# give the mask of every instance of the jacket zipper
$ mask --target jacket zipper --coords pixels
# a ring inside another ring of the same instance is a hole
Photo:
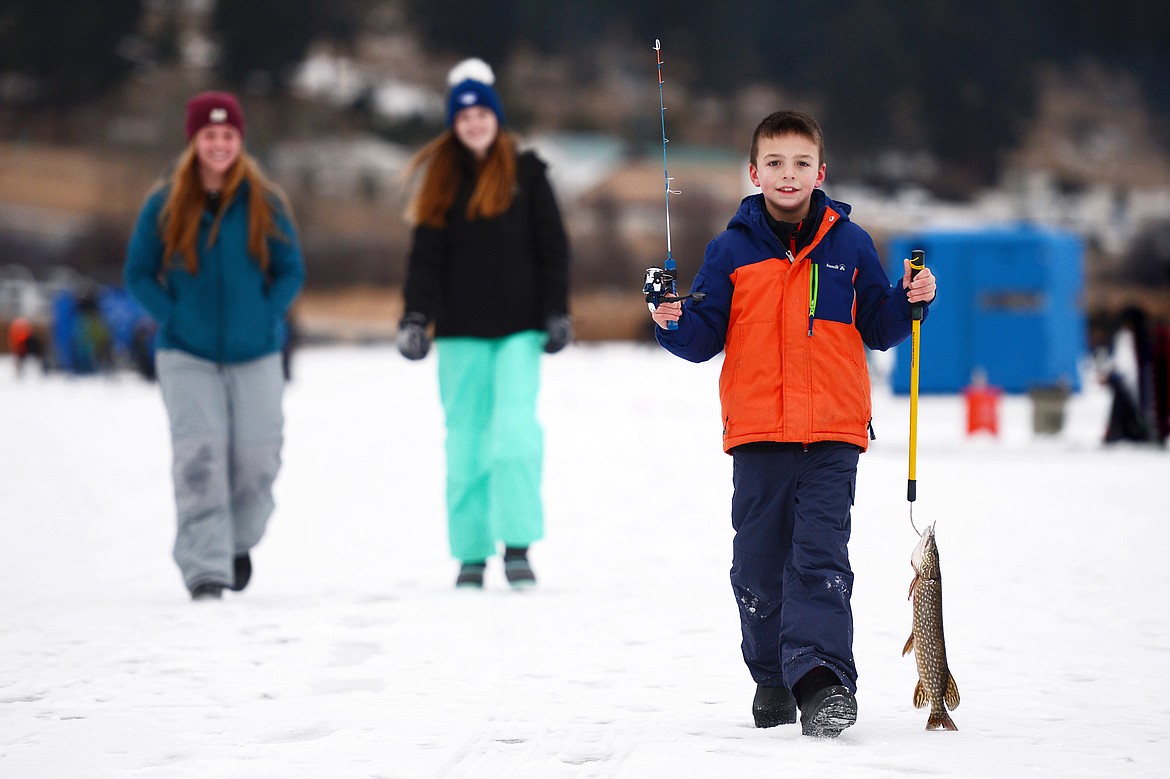
[[[809,307],[808,334],[810,338],[813,334],[813,324],[817,303],[817,299],[819,291],[819,266],[810,259],[809,261],[811,266],[810,273]]]

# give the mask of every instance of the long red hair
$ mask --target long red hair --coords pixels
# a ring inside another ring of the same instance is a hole
[[[429,143],[414,156],[407,168],[406,174],[408,179],[423,168],[421,180],[406,210],[406,217],[410,224],[441,228],[446,227],[446,216],[454,202],[463,176],[462,145],[449,129]],[[467,206],[467,219],[490,218],[503,214],[510,206],[514,197],[516,180],[516,143],[511,134],[501,131],[479,167],[477,180]]]
[[[197,242],[200,219],[206,204],[207,194],[200,179],[197,154],[193,142],[181,155],[170,178],[170,191],[159,217],[166,258],[174,258],[177,252],[183,256],[186,269],[195,274],[199,267]],[[247,253],[266,271],[270,260],[267,240],[270,235],[286,239],[276,227],[274,197],[291,220],[292,213],[287,200],[279,188],[266,178],[255,161],[246,152],[242,152],[225,177],[225,184],[221,194],[222,204],[208,238],[209,247],[216,241],[222,215],[237,193],[242,182],[248,181],[248,236]]]

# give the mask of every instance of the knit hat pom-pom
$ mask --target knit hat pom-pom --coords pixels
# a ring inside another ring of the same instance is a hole
[[[449,71],[447,79],[448,86],[452,87],[464,81],[471,80],[490,85],[494,84],[495,79],[494,72],[490,65],[480,58],[469,58],[458,63]]]

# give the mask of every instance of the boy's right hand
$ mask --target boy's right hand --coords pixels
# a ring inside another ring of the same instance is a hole
[[[671,321],[677,322],[681,317],[682,313],[682,303],[680,301],[671,303],[661,303],[651,311],[652,318],[657,326],[665,330],[668,329],[667,323]]]

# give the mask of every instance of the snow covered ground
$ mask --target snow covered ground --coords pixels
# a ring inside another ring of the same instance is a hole
[[[1165,776],[1170,769],[1170,514],[1170,453],[1137,447],[1105,449],[1098,443],[1109,400],[1093,383],[1069,401],[1065,430],[1055,437],[1033,436],[1027,397],[1003,398],[999,439],[965,436],[962,399],[928,395],[920,404],[917,522],[936,522],[943,573],[948,653],[962,696],[954,733],[925,732],[926,711],[911,707],[915,661],[899,654],[910,629],[909,557],[916,540],[905,495],[908,400],[877,387],[875,443],[861,461],[853,545],[860,722],[834,742],[805,740],[793,726],[757,731],[749,716],[753,685],[739,657],[736,609],[728,586],[730,459],[720,452],[716,362],[691,366],[649,345],[574,346],[545,363],[547,539],[533,549],[539,588],[513,593],[493,566],[484,592],[456,591],[444,533],[442,427],[433,359],[410,364],[386,347],[321,347],[300,352],[286,399],[287,441],[276,515],[255,554],[256,574],[247,592],[192,604],[169,557],[173,528],[168,436],[159,390],[128,373],[108,380],[29,376],[17,381],[9,357],[0,358],[0,777],[606,777]]]

